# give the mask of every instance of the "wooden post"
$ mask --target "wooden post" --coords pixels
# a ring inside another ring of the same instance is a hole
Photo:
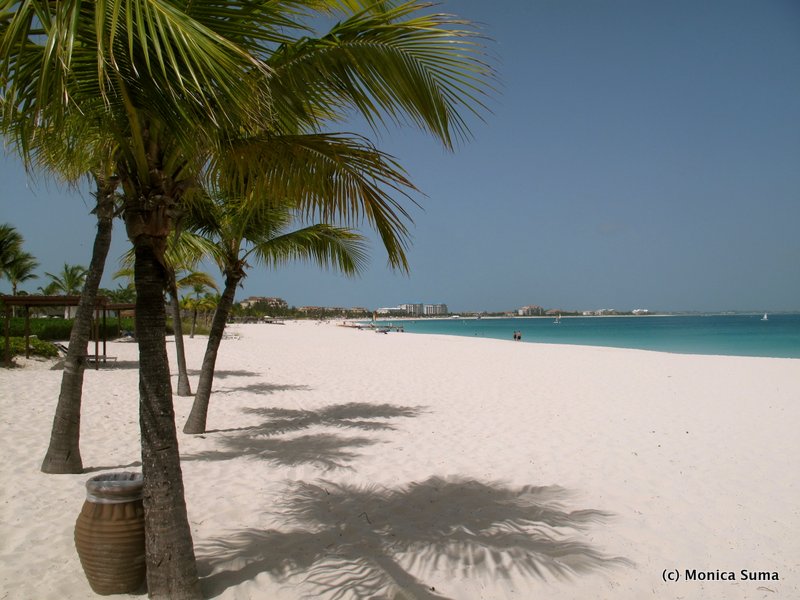
[[[24,327],[25,343],[26,348],[25,351],[25,356],[27,360],[30,355],[30,338],[29,311],[29,307],[26,303],[25,307],[25,329]]]
[[[96,307],[94,313],[93,325],[93,329],[95,345],[95,369],[98,370],[99,368],[99,333],[98,312]]]
[[[103,329],[103,354],[106,358],[108,354],[107,351],[107,336],[108,332],[107,325],[107,308],[104,306],[102,310],[103,319],[102,323]],[[104,360],[105,363],[105,357]]]
[[[11,362],[10,339],[10,330],[11,310],[10,306],[6,305],[5,316],[5,363],[6,367],[10,368],[12,363]]]

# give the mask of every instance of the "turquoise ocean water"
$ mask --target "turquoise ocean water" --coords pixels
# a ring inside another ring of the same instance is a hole
[[[405,332],[450,335],[512,340],[513,331],[521,331],[523,342],[583,345],[641,349],[681,353],[793,358],[800,358],[800,314],[773,314],[764,322],[761,314],[745,315],[729,315],[653,316],[609,317],[563,317],[557,325],[552,318],[535,318],[429,319],[394,321],[387,319],[378,324],[403,325]]]

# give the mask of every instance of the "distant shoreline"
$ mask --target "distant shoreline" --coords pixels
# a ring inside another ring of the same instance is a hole
[[[395,317],[380,319],[373,322],[359,322],[361,327],[398,328],[412,334],[431,334],[519,341],[527,343],[638,349],[642,350],[694,355],[744,356],[800,359],[800,313],[775,314],[767,320],[762,319],[762,313],[742,313],[737,315],[725,314],[588,315],[559,317],[549,316],[475,317]]]
[[[721,312],[692,312],[658,313],[637,315],[629,314],[589,315],[569,315],[565,314],[557,315],[513,315],[503,316],[493,315],[489,316],[467,315],[439,316],[380,316],[374,321],[414,321],[418,320],[435,321],[468,320],[511,319],[547,319],[552,320],[558,316],[562,319],[589,318],[637,318],[670,317],[693,317],[716,316],[753,316],[762,315],[765,311],[752,311],[734,312],[725,311]],[[766,311],[770,315],[800,315],[800,311]],[[373,321],[369,318],[345,320],[349,321]]]

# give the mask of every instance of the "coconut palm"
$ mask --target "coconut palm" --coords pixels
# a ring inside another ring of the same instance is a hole
[[[97,3],[32,1],[12,4],[0,21],[0,79],[3,83],[0,129],[13,138],[26,161],[35,141],[43,136],[68,136],[75,147],[91,142],[97,153],[109,151],[124,194],[123,215],[136,255],[137,328],[140,356],[141,422],[149,594],[153,597],[197,598],[199,591],[183,492],[165,345],[163,292],[170,276],[164,266],[167,239],[181,210],[190,202],[203,168],[217,162],[238,177],[241,198],[258,189],[260,196],[282,203],[287,196],[318,222],[342,216],[355,222],[365,218],[379,233],[393,265],[405,267],[406,216],[391,195],[408,188],[405,180],[379,180],[357,189],[326,182],[333,195],[320,193],[324,183],[298,160],[284,181],[254,176],[247,153],[216,161],[230,145],[220,132],[287,134],[319,129],[321,123],[342,119],[354,108],[376,127],[385,121],[409,122],[434,134],[447,148],[467,132],[462,112],[479,110],[488,70],[480,61],[475,36],[463,23],[443,15],[420,15],[423,3],[349,0],[289,0],[259,3],[242,0],[222,3],[108,0]],[[328,8],[345,11],[344,18],[325,35],[317,38],[298,35],[300,18],[311,11]],[[76,134],[75,115],[82,116],[87,135]]]
[[[80,3],[26,2],[9,7],[0,23],[0,79],[3,83],[2,133],[12,136],[27,163],[33,146],[44,132],[54,138],[66,130],[73,140],[87,139],[99,149],[113,148],[115,169],[124,184],[126,228],[136,250],[137,330],[140,353],[142,457],[145,488],[146,554],[149,592],[154,598],[198,598],[200,594],[183,492],[165,346],[163,293],[169,277],[162,261],[176,206],[198,169],[192,152],[180,151],[197,142],[217,119],[231,117],[244,122],[247,115],[237,107],[249,105],[254,96],[243,75],[246,69],[257,68],[259,63],[218,32],[231,22],[207,3],[195,3],[212,11],[209,20],[218,22],[216,31],[170,4],[156,0],[126,11],[120,2]],[[221,93],[234,97],[247,98],[247,102],[231,103],[226,113],[208,111]],[[248,14],[230,3],[240,33]],[[87,135],[76,135],[75,117],[79,105]],[[165,131],[173,131],[180,143],[161,141]],[[60,147],[67,147],[70,140],[59,139]]]
[[[42,472],[57,474],[82,472],[83,468],[80,450],[80,415],[83,378],[86,365],[87,350],[98,291],[110,245],[117,197],[115,192],[117,185],[115,177],[103,173],[100,167],[96,167],[94,179],[96,188],[94,213],[98,222],[89,267],[79,278],[79,268],[68,269],[66,264],[62,277],[52,278],[45,291],[46,295],[58,294],[59,289],[68,288],[80,289],[81,296],[75,314],[63,370],[58,402],[55,410],[49,445],[41,466]],[[53,147],[47,147],[39,153],[40,160],[48,164],[56,163],[59,155]],[[79,286],[79,279],[83,280]]]
[[[11,224],[0,224],[0,277],[6,276],[6,271],[19,254],[24,240],[20,233]]]
[[[60,274],[53,274],[45,271],[45,275],[50,279],[57,296],[58,295],[76,295],[80,294],[88,272],[87,268],[80,265],[70,265],[65,263],[63,268]]]
[[[97,291],[102,295],[108,298],[111,302],[129,304],[135,303],[135,290],[132,282],[126,285],[118,284],[116,289],[102,288]]]
[[[33,272],[40,265],[33,255],[27,252],[20,251],[7,263],[4,269],[4,274],[11,284],[12,288],[12,295],[16,296],[18,292],[18,285],[27,281],[39,277]],[[12,307],[13,314],[16,315],[16,307]]]
[[[215,310],[222,296],[218,293],[207,293],[199,298],[184,298],[185,305],[188,309],[196,312],[198,317],[202,317],[203,326],[209,327]]]
[[[219,266],[225,281],[224,289],[214,315],[192,409],[183,431],[196,434],[205,432],[207,414],[217,355],[226,323],[234,300],[235,293],[251,262],[273,267],[295,260],[311,261],[322,267],[333,267],[348,275],[357,274],[365,259],[363,238],[349,229],[333,227],[326,224],[317,224],[293,230],[294,218],[289,209],[267,207],[257,211],[247,207],[246,202],[216,196],[192,225],[205,238],[214,242],[212,256]]]
[[[181,236],[173,236],[167,256],[168,263],[171,267],[169,286],[170,292],[170,310],[171,308],[178,367],[178,379],[175,393],[180,396],[191,396],[191,391],[186,363],[183,335],[183,327],[179,301],[179,291],[198,282],[213,286],[216,290],[216,284],[210,275],[194,269],[197,264],[204,254],[205,250],[202,244],[198,247],[181,241]]]
[[[191,391],[186,364],[179,296],[179,290],[198,285],[217,290],[216,281],[208,274],[194,269],[207,252],[207,245],[199,238],[182,235],[177,235],[170,238],[168,251],[165,257],[165,264],[169,270],[168,290],[169,294],[169,306],[171,313],[174,335],[178,376],[176,391],[177,396],[191,396]],[[122,259],[123,267],[114,274],[114,278],[128,278],[131,286],[134,278],[134,255],[129,251]]]
[[[6,265],[4,269],[4,274],[10,282],[12,286],[12,295],[17,295],[18,285],[27,281],[39,277],[34,272],[36,268],[40,265],[33,255],[27,252],[18,252]]]
[[[37,291],[42,295],[46,296],[50,296],[57,295],[57,287],[55,283],[51,281],[44,286],[37,286]]]
[[[80,113],[58,124],[57,130],[44,121],[34,120],[41,127],[32,138],[13,134],[29,127],[31,123],[23,111],[15,113],[6,109],[0,122],[11,144],[21,152],[32,172],[56,174],[58,178],[74,184],[86,176],[94,185],[95,206],[93,212],[97,220],[97,228],[88,269],[84,272],[82,284],[74,280],[79,279],[77,271],[63,273],[39,290],[45,295],[72,294],[80,293],[80,299],[75,311],[67,352],[64,361],[59,397],[54,416],[49,446],[40,468],[45,473],[79,473],[84,470],[79,449],[80,425],[80,410],[83,376],[86,365],[87,350],[99,287],[111,241],[113,219],[116,215],[118,182],[113,172],[109,149],[92,143],[94,134],[85,127],[84,118]],[[6,43],[8,33],[0,25],[1,42]],[[9,89],[13,92],[13,83]]]
[[[169,283],[170,293],[170,307],[173,325],[178,373],[178,379],[175,392],[179,396],[191,396],[192,394],[187,372],[183,334],[183,326],[180,308],[179,290],[190,286],[195,282],[203,281],[206,285],[210,282],[216,290],[216,284],[211,276],[206,273],[194,270],[185,266],[178,267],[173,265]],[[171,264],[174,260],[167,254]]]
[[[194,338],[198,314],[201,310],[212,310],[217,306],[210,307],[209,303],[208,292],[210,288],[218,292],[219,290],[214,280],[210,278],[210,281],[205,281],[195,280],[190,286],[194,296],[185,296],[182,302],[185,309],[191,311],[192,315],[192,321],[190,333],[190,338]]]

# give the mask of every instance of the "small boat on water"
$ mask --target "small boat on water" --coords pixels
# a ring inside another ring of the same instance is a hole
[[[764,313],[763,318],[762,316],[761,321],[768,321],[768,314],[766,313]]]
[[[560,324],[561,316],[559,315],[561,314],[557,315],[553,323],[556,324]]]

